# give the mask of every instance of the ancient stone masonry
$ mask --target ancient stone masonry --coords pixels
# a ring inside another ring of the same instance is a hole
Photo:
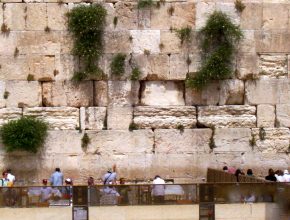
[[[156,3],[150,8],[137,9],[137,0],[93,0],[91,4],[80,0],[0,0],[0,125],[23,116],[31,116],[43,119],[50,124],[45,146],[36,154],[20,152],[6,153],[1,142],[0,151],[0,170],[11,166],[19,179],[31,178],[37,180],[48,176],[56,166],[60,166],[66,175],[82,183],[89,175],[99,178],[106,169],[116,163],[119,169],[119,175],[129,178],[148,178],[158,174],[165,177],[184,178],[191,181],[204,177],[207,166],[220,167],[226,165],[254,169],[256,174],[265,174],[268,168],[288,168],[290,163],[289,151],[290,129],[290,2],[283,0],[265,1],[244,0],[245,8],[243,12],[237,12],[234,1],[214,0],[167,0]],[[185,81],[188,71],[195,75],[202,63],[202,58],[199,46],[199,30],[204,26],[209,15],[217,9],[226,13],[234,24],[240,25],[244,35],[232,60],[233,78],[211,82],[207,87],[199,91],[185,87]],[[73,39],[68,30],[66,13],[81,4],[87,5],[100,2],[108,12],[104,34],[104,49],[98,65],[104,72],[103,77],[76,83],[71,80],[74,72],[81,69],[79,57],[72,56]],[[125,53],[125,73],[121,76],[116,76],[111,73],[110,63],[117,53]],[[175,30],[188,27],[192,30],[189,41],[182,44]],[[132,70],[136,66],[141,71],[138,80],[131,81]],[[84,132],[88,135],[90,142],[86,148],[81,148]]]

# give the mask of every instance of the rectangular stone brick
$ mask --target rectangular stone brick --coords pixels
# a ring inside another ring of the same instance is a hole
[[[23,115],[26,116],[30,116],[38,118],[43,120],[47,122],[51,130],[75,130],[80,127],[79,123],[79,119],[80,115],[79,110],[78,108],[66,107],[35,107],[33,108],[24,108]]]
[[[114,106],[130,106],[138,103],[139,85],[140,87],[139,82],[127,81],[108,81],[108,97],[109,105]]]
[[[242,29],[251,30],[257,30],[261,29],[263,20],[262,18],[263,16],[263,5],[260,3],[256,2],[242,2],[244,3],[246,7],[245,8],[241,14],[241,27]]]
[[[215,10],[215,2],[197,2],[196,7],[196,29],[200,29],[205,26],[207,20],[211,13],[212,14]]]
[[[289,10],[286,4],[276,3],[269,3],[271,4],[264,3],[263,6],[263,27],[261,27],[265,30],[269,30],[273,29],[274,30],[280,29],[284,29],[286,30],[288,28]]]
[[[131,47],[130,36],[130,32],[126,30],[120,30],[116,31],[112,31],[108,32],[108,31],[104,33],[104,52],[107,53],[124,53],[128,54],[132,51]]]
[[[7,55],[14,56],[15,49],[17,44],[18,38],[21,36],[18,33],[14,32],[10,32],[9,35],[5,34],[0,34],[0,55]],[[19,47],[18,48],[19,50]]]
[[[285,30],[274,30],[270,31],[263,31],[255,32],[256,44],[256,52],[259,53],[289,53],[290,51],[290,41],[288,40],[290,37],[290,32],[289,32]]]
[[[181,45],[180,40],[177,35],[174,31],[164,30],[162,31],[161,32],[160,39],[160,43],[159,48],[160,46],[160,52],[164,54],[168,54],[168,53],[172,54],[181,52],[182,48]]]
[[[21,108],[17,108],[11,107],[13,108],[0,108],[0,125],[2,125],[10,121],[11,120],[13,120],[18,119],[22,117],[22,110]]]
[[[290,104],[279,104],[277,105],[276,106],[276,118],[277,126],[280,127],[290,127]]]
[[[187,54],[172,54],[170,57],[170,70],[169,77],[166,78],[169,80],[185,80],[186,76],[188,72],[188,67],[189,69],[187,62],[188,58],[189,58]]]
[[[238,79],[249,79],[258,78],[259,71],[258,69],[259,61],[258,56],[257,54],[249,53],[239,53],[237,59],[237,75]]]
[[[133,108],[129,106],[109,106],[107,110],[107,128],[110,130],[125,130],[129,129],[129,125],[131,124],[133,117]]]
[[[246,152],[251,151],[251,147],[250,146],[249,141],[251,138],[251,129],[249,128],[217,128],[215,129],[214,138],[214,143],[215,145],[214,152],[236,152],[234,151],[241,152]]]
[[[288,76],[287,63],[288,65],[287,55],[283,54],[279,55],[275,54],[261,54],[259,57],[259,75],[264,77],[277,78],[287,78]]]
[[[53,56],[46,56],[36,55],[26,56],[26,64],[28,65],[29,73],[27,74],[33,75],[35,80],[44,81],[52,81],[55,77],[57,74],[55,66],[55,57]]]
[[[68,6],[67,4],[51,3],[49,4],[47,4],[47,26],[52,30],[67,30],[67,18],[66,14],[69,10],[68,11]]]
[[[84,130],[100,130],[104,128],[104,124],[106,117],[106,108],[104,107],[92,107],[84,108],[86,107],[81,107],[80,110],[80,117],[81,129]]]
[[[97,106],[107,106],[108,104],[108,85],[107,81],[95,81],[94,83],[95,95],[95,99],[94,101]]]
[[[112,7],[115,8],[115,16],[118,17],[118,22],[116,28],[119,29],[126,29],[128,30],[137,29],[137,23],[138,25],[137,16],[137,9],[134,3],[132,2],[128,2],[128,3],[123,1],[119,1]]]
[[[172,4],[174,11],[172,15],[171,23],[171,27],[178,29],[186,27],[190,27],[193,29],[194,29],[196,16],[196,10],[195,5],[197,5],[193,2],[177,2],[173,4]]]
[[[0,79],[3,80],[26,80],[29,73],[29,69],[27,63],[27,56],[23,55],[18,55],[16,58],[12,55],[5,55],[1,56],[0,54],[0,66],[1,64],[0,73]]]
[[[26,26],[26,30],[39,30],[44,31],[47,25],[47,21],[46,4],[38,3],[28,3],[27,6],[27,13]]]
[[[271,105],[263,104],[257,106],[257,127],[275,127],[275,106]]]
[[[185,129],[182,133],[178,130],[170,129],[171,130],[165,129],[157,129],[154,131],[155,135],[155,152],[158,154],[192,154],[196,152],[209,152],[210,148],[209,147],[210,138],[212,133],[211,129]]]
[[[168,11],[170,7],[173,7],[173,4],[170,3],[160,4],[160,8],[154,8],[151,13],[151,27],[152,29],[169,30],[171,26],[171,21],[172,17],[170,15]]]
[[[134,123],[140,128],[176,128],[180,125],[184,128],[191,128],[195,127],[196,123],[196,111],[195,107],[183,106],[184,107],[172,106],[165,107],[155,106],[139,106],[134,108]]]
[[[91,106],[93,103],[93,82],[91,81],[83,82],[79,84],[76,84],[70,81],[68,81],[62,82],[58,81],[56,82],[49,82],[43,83],[42,88],[43,105],[50,107],[70,106],[73,107],[81,107]]]
[[[252,106],[233,105],[230,105],[226,106],[202,106],[198,107],[198,123],[203,126],[208,127],[233,127],[237,128],[242,127],[247,128],[256,127],[256,107]]]
[[[146,50],[150,52],[150,54],[156,54],[160,53],[160,47],[159,49],[160,41],[160,30],[131,30],[130,33],[133,39],[132,40],[132,52],[136,54],[144,54],[145,49]]]
[[[5,7],[4,16],[4,20],[5,24],[9,27],[11,31],[21,31],[25,30],[25,23],[26,11],[25,13],[26,8],[26,4],[20,3],[15,3],[11,4],[6,4]],[[2,23],[1,21],[0,23]]]

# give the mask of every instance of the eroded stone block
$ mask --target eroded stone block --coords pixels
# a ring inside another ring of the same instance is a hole
[[[263,14],[263,5],[259,3],[251,2],[242,2],[244,3],[246,7],[245,8],[241,14],[241,28],[243,29],[254,30],[258,30],[262,27],[262,23],[263,19],[262,20]]]
[[[14,3],[12,4],[5,4],[4,20],[5,24],[10,28],[11,31],[17,30],[15,31],[23,31],[25,28],[25,18],[26,14],[25,11],[26,5],[22,3]],[[0,23],[2,23],[1,21]],[[2,8],[1,9],[2,11]]]
[[[252,134],[255,139],[256,143],[254,147],[255,150],[265,153],[277,153],[279,152],[284,153],[288,151],[289,145],[290,133],[288,128],[253,128],[252,130]]]
[[[39,30],[44,31],[47,25],[47,21],[46,4],[38,3],[28,3],[27,5],[26,3],[27,11],[26,16],[27,14],[26,23],[26,30]]]
[[[288,77],[287,62],[287,55],[264,54],[263,54],[258,58],[260,58],[259,63],[259,71],[260,69],[259,75],[263,77],[278,78],[286,78]]]
[[[138,125],[139,128],[176,128],[181,125],[183,128],[190,128],[195,127],[196,123],[196,111],[195,107],[183,106],[182,107],[174,106],[163,107],[159,106],[139,106],[134,108],[134,123]]]
[[[200,29],[205,26],[206,22],[208,18],[215,10],[215,2],[197,2],[196,7],[196,29]]]
[[[262,27],[264,30],[286,29],[288,28],[288,23],[289,19],[288,15],[289,11],[286,5],[285,4],[269,3],[271,4],[264,3],[263,6],[263,27]]]
[[[137,29],[137,11],[136,6],[135,4],[131,2],[126,2],[120,1],[115,4],[115,14],[118,18],[118,22],[116,28],[119,29]]]
[[[160,47],[159,49],[160,41],[160,30],[131,30],[130,33],[133,39],[132,40],[132,52],[138,54],[144,54],[145,49],[146,50],[150,52],[150,54],[156,54],[160,53]]]
[[[178,130],[169,129],[157,129],[154,131],[155,137],[155,152],[158,154],[192,154],[196,152],[209,152],[210,148],[209,147],[210,138],[212,133],[212,129],[185,129],[182,133]]]
[[[179,53],[182,49],[180,42],[180,40],[175,32],[174,32],[167,30],[163,30],[165,31],[161,31],[160,42],[160,52],[166,54],[170,53],[171,54],[175,53]]]
[[[280,104],[276,105],[276,118],[277,126],[280,127],[290,127],[290,105],[288,104]]]
[[[68,6],[67,4],[52,3],[48,3],[50,4],[47,4],[47,26],[52,30],[67,30],[67,18],[66,13],[69,11]]]
[[[109,106],[107,109],[107,128],[110,130],[128,130],[133,118],[133,108],[129,106]]]
[[[107,81],[95,81],[94,83],[95,95],[95,99],[94,101],[97,106],[107,106],[108,104],[108,85]]]
[[[277,29],[279,30],[263,31],[255,32],[256,44],[256,52],[259,53],[289,53],[290,51],[290,41],[288,40],[290,37],[290,33],[285,30],[281,30]]]
[[[42,88],[42,90],[43,104],[48,107],[67,106],[75,107],[79,107],[83,106],[84,107],[92,105],[93,101],[93,82],[91,81],[85,82],[78,84],[74,84],[73,82],[69,81],[60,82],[56,81],[58,82],[51,82],[43,83]]]
[[[275,127],[275,106],[271,105],[264,105],[262,104],[257,106],[257,127]]]
[[[114,106],[130,106],[138,103],[139,85],[140,87],[139,82],[127,81],[108,81],[108,97],[109,105]]]
[[[143,85],[142,84],[143,88],[141,96],[141,104],[144,105],[163,105],[167,106],[174,105],[184,105],[184,100],[183,93],[184,85],[180,82],[169,81],[165,82],[159,81],[145,81]]]
[[[0,125],[2,125],[10,121],[11,120],[13,120],[18,119],[22,117],[22,109],[20,108],[15,108],[11,107],[13,108],[0,108]]]
[[[249,128],[216,128],[214,134],[214,143],[215,145],[214,152],[233,152],[237,151],[240,152],[244,152],[251,151],[251,147],[250,146],[249,141],[251,138],[251,129]]]
[[[198,107],[198,123],[206,127],[237,127],[235,128],[243,127],[248,128],[252,127],[256,127],[256,107],[252,106],[232,105],[228,105],[230,106],[202,106]]]
[[[178,29],[186,27],[189,27],[194,28],[195,24],[195,14],[196,16],[195,7],[195,3],[191,2],[178,2],[174,4],[173,5],[174,11],[172,15],[171,22],[171,27]]]
[[[80,117],[81,129],[84,130],[100,130],[104,128],[104,124],[106,116],[106,107],[92,107],[84,108],[86,107],[81,107],[80,110]]]
[[[243,104],[244,98],[244,82],[240,80],[225,80],[221,82],[221,85],[219,105],[236,105]]]
[[[50,129],[55,130],[75,130],[80,127],[79,126],[79,116],[80,116],[78,108],[68,107],[36,107],[32,108],[24,108],[23,115],[26,116],[30,116],[42,119],[48,123]]]
[[[130,36],[130,32],[126,30],[121,30],[123,31],[115,31],[105,32],[104,37],[104,52],[107,53],[129,53],[132,51],[131,47]],[[134,43],[134,38],[133,41]]]
[[[171,80],[185,80],[186,76],[186,75],[188,72],[188,66],[187,62],[188,56],[187,54],[172,54],[170,57],[170,73],[168,79]]]

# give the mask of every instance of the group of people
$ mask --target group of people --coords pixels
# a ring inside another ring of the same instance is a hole
[[[268,171],[268,175],[265,178],[265,180],[269,181],[278,182],[290,182],[290,175],[287,169],[283,170],[285,171],[279,170],[274,171],[271,167]],[[235,175],[237,179],[238,183],[239,181],[239,176],[241,175],[245,175],[249,176],[254,177],[254,174],[252,169],[248,169],[246,173],[241,169],[236,169],[232,167],[230,167],[224,166],[223,169],[224,172],[227,172]]]
[[[4,187],[6,186],[10,187],[14,185],[15,180],[15,176],[12,173],[11,169],[8,169],[4,171],[3,170],[2,177],[0,180],[0,187]]]

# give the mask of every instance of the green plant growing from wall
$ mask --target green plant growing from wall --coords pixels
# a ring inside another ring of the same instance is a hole
[[[178,129],[182,134],[184,131],[184,126],[182,124],[178,124],[176,127],[176,129]]]
[[[132,70],[131,76],[130,79],[133,80],[138,80],[139,79],[141,74],[142,74],[139,68],[140,67],[134,67]]]
[[[137,5],[138,9],[142,9],[151,8],[154,4],[153,0],[138,0],[138,4]]]
[[[14,58],[16,58],[19,54],[19,49],[16,47],[14,51]]]
[[[185,28],[177,29],[175,31],[180,40],[181,44],[183,44],[185,42],[189,42],[191,37],[191,33],[192,31],[190,27],[183,27]]]
[[[8,99],[10,93],[7,91],[5,91],[3,95],[4,100],[5,99]]]
[[[266,134],[265,130],[262,126],[259,130],[259,136],[260,140],[265,140]]]
[[[115,16],[113,20],[114,27],[115,29],[118,23],[118,17]]]
[[[84,133],[84,134],[81,140],[82,145],[80,146],[85,150],[86,150],[91,141],[87,133]]]
[[[210,138],[209,147],[211,150],[212,151],[215,147],[216,149],[216,145],[214,139],[215,131],[215,127],[212,127],[212,134]]]
[[[120,76],[124,74],[125,72],[125,64],[126,54],[119,53],[115,55],[112,60],[110,65],[111,71],[112,74],[118,76]]]
[[[102,70],[98,66],[98,62],[102,54],[103,50],[103,35],[105,24],[105,20],[107,13],[104,7],[100,4],[95,4],[87,6],[83,5],[73,8],[68,14],[68,29],[72,36],[74,40],[74,44],[72,52],[75,56],[78,56],[83,67],[81,71],[74,73],[73,80],[80,81],[94,77],[98,77],[102,76]]]
[[[251,140],[250,138],[249,143],[252,148],[253,150],[256,144],[256,139],[254,135],[252,133],[251,135]]]
[[[186,81],[186,86],[200,90],[213,80],[218,80],[230,78],[232,75],[231,61],[235,50],[235,47],[238,42],[243,36],[241,30],[238,25],[233,24],[228,16],[224,13],[219,11],[215,11],[208,19],[205,26],[200,30],[199,35],[201,39],[202,60],[202,64],[199,70],[196,74],[188,74]]]
[[[0,130],[1,137],[4,145],[7,152],[11,152],[17,150],[22,150],[30,152],[36,153],[39,148],[44,144],[47,133],[48,125],[42,120],[31,117],[23,117],[17,120],[12,120],[2,126]]]
[[[243,4],[242,0],[236,0],[235,3],[235,7],[237,11],[241,13],[245,8],[246,7],[244,3]]]
[[[34,75],[30,74],[28,74],[27,77],[27,81],[34,81],[35,77],[34,79]]]
[[[168,13],[171,17],[172,16],[175,10],[176,9],[172,6],[168,9]]]
[[[129,131],[138,130],[139,128],[137,124],[133,122],[131,122],[129,126]]]
[[[44,30],[46,33],[50,33],[51,30],[49,26],[46,26]]]
[[[10,32],[10,29],[4,22],[1,26],[1,30],[2,34],[7,34],[7,36]]]

